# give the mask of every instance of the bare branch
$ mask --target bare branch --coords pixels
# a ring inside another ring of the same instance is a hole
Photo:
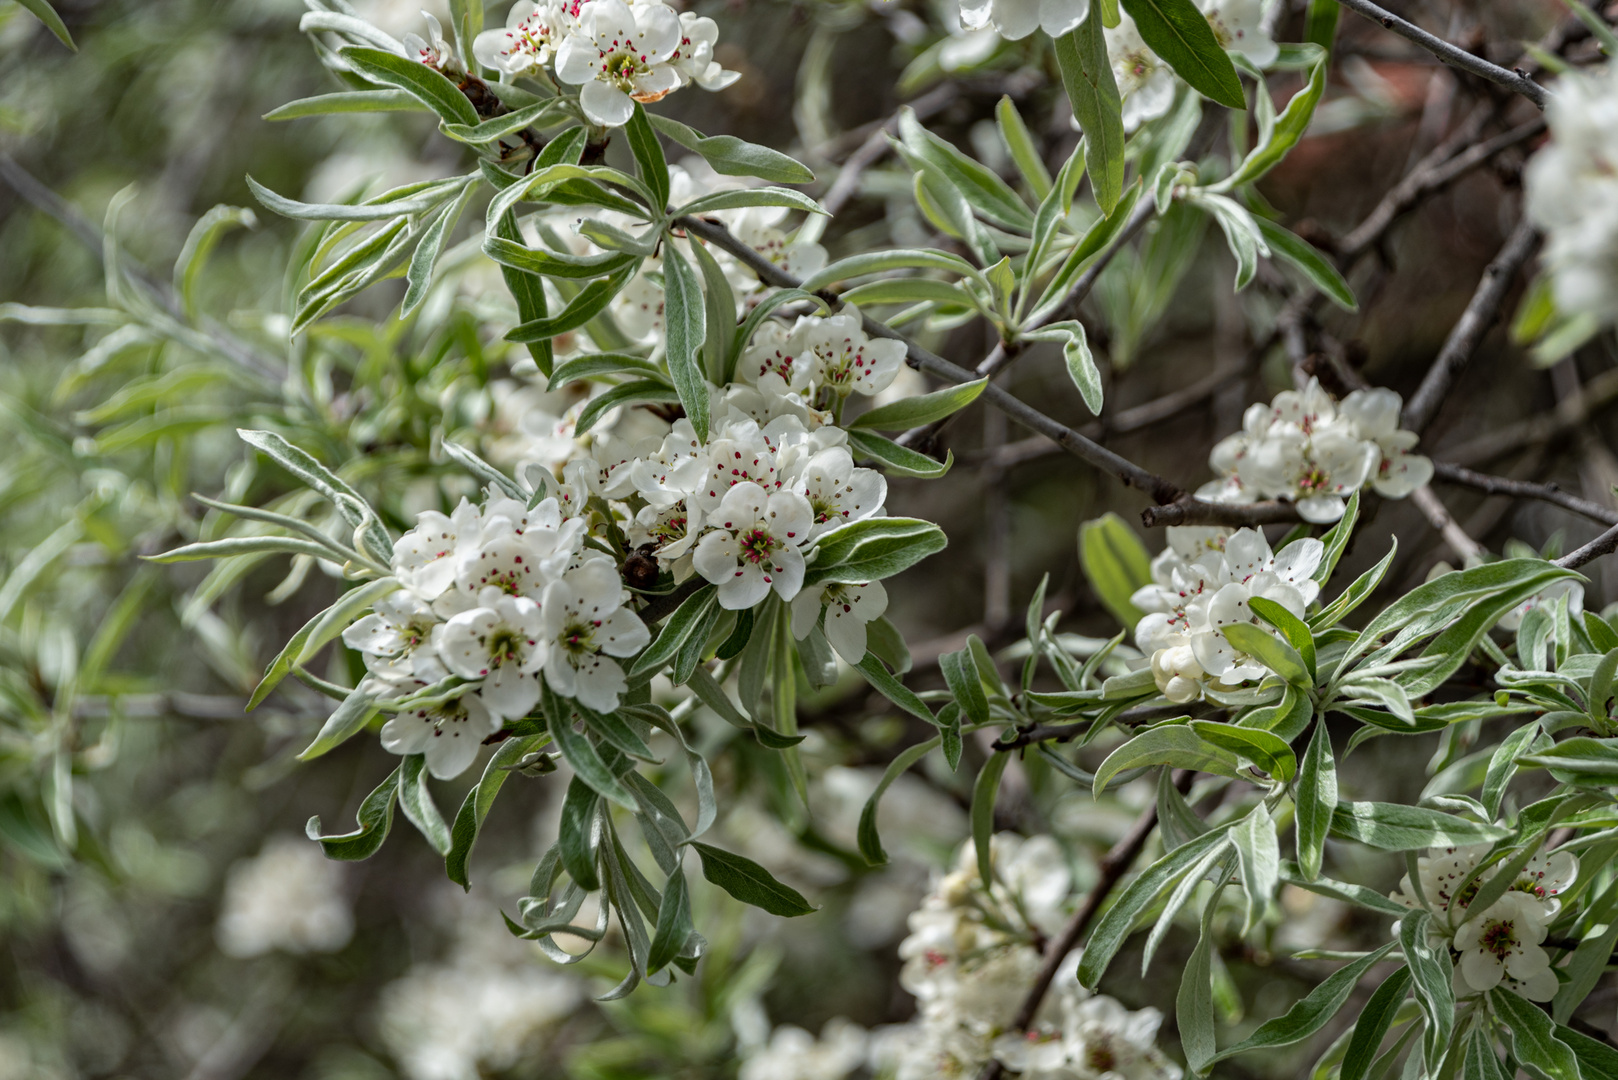
[[[1485,474],[1451,463],[1434,461],[1434,478],[1489,494],[1540,500],[1560,506],[1572,512],[1608,525],[1618,525],[1618,511],[1579,497],[1563,490],[1553,483],[1536,483]]]
[[[1294,503],[1278,500],[1271,500],[1247,504],[1227,504],[1213,503],[1187,496],[1168,504],[1150,507],[1142,511],[1141,519],[1146,528],[1189,525],[1219,525],[1237,527],[1254,527],[1268,524],[1297,522],[1302,520]]]
[[[1588,543],[1565,556],[1555,560],[1555,565],[1565,568],[1576,569],[1618,549],[1618,524]]]
[[[1578,428],[1599,410],[1618,400],[1618,369],[1606,371],[1594,378],[1577,393],[1560,402],[1553,413],[1537,416],[1500,427],[1491,433],[1445,449],[1445,458],[1457,464],[1471,466],[1479,465],[1524,446],[1550,441]]]
[[[1522,72],[1505,69],[1472,54],[1389,12],[1368,0],[1340,0],[1343,6],[1375,22],[1432,53],[1445,63],[1488,80],[1522,95],[1543,110],[1548,99],[1548,91]]]
[[[1433,528],[1441,534],[1445,542],[1462,562],[1469,563],[1481,559],[1485,552],[1484,547],[1468,535],[1455,520],[1444,505],[1426,484],[1412,492],[1410,500],[1428,519]]]
[[[1485,270],[1479,285],[1461,318],[1452,329],[1437,357],[1418,388],[1405,405],[1402,421],[1404,427],[1419,433],[1430,423],[1456,378],[1468,363],[1487,332],[1499,317],[1501,306],[1517,274],[1537,245],[1537,233],[1525,217],[1512,232],[1495,258]]]
[[[864,171],[883,157],[889,149],[889,137],[898,131],[899,113],[896,112],[885,120],[879,122],[861,144],[846,160],[834,181],[821,201],[826,214],[835,216],[857,192],[860,178]],[[907,104],[919,119],[925,119],[941,111],[956,99],[959,91],[954,83],[947,82]]]

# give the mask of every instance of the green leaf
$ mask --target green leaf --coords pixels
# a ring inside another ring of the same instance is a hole
[[[1453,968],[1446,942],[1435,945],[1428,933],[1433,919],[1428,912],[1418,912],[1400,920],[1398,944],[1402,947],[1412,975],[1416,1000],[1427,1022],[1423,1037],[1424,1058],[1430,1074],[1436,1073],[1447,1049],[1454,1024]]]
[[[1568,0],[1568,4],[1577,18],[1584,23],[1598,43],[1602,53],[1609,57],[1618,55],[1618,38],[1604,18],[1580,0]]]
[[[347,834],[327,836],[321,834],[320,818],[314,815],[306,824],[306,836],[320,843],[327,857],[335,860],[356,861],[368,858],[378,850],[385,839],[391,826],[394,806],[399,794],[399,781],[403,765],[397,768],[363,800],[357,812],[357,830]]]
[[[1001,779],[1011,757],[1010,753],[994,752],[979,771],[973,785],[970,810],[971,828],[979,873],[985,888],[993,888],[992,856],[992,837],[994,829],[994,815]]]
[[[311,658],[319,649],[335,638],[355,620],[365,608],[399,588],[398,580],[387,578],[344,592],[333,605],[311,619],[291,638],[272,662],[249,698],[246,711],[254,710],[295,667]],[[352,716],[340,720],[333,714],[311,745],[300,756],[300,760],[309,760],[324,753],[356,731],[365,723]],[[347,729],[339,738],[336,732]]]
[[[1536,721],[1523,726],[1504,739],[1496,748],[1490,759],[1482,788],[1480,801],[1491,815],[1498,815],[1506,789],[1518,769],[1517,758],[1531,746],[1542,730]]]
[[[370,554],[383,560],[391,558],[392,539],[379,522],[375,513],[357,491],[310,455],[291,444],[274,432],[237,429],[238,436],[256,449],[264,453],[331,502],[350,525],[356,529],[365,528],[364,538]]]
[[[704,195],[678,208],[675,213],[680,216],[701,216],[724,210],[766,206],[784,207],[822,215],[826,212],[816,200],[793,189],[768,186],[716,192]]]
[[[1364,602],[1379,585],[1391,566],[1397,551],[1397,536],[1393,536],[1388,554],[1375,566],[1360,576],[1347,588],[1309,620],[1308,624],[1314,632],[1320,633],[1334,626]]]
[[[701,860],[704,877],[736,899],[778,916],[791,917],[809,914],[816,910],[801,894],[776,880],[760,865],[746,858],[694,840],[690,846],[696,850]]]
[[[1218,904],[1216,894],[1205,903],[1199,926],[1199,936],[1181,979],[1176,1001],[1176,1021],[1188,1067],[1194,1076],[1205,1075],[1217,1050],[1212,989],[1213,978],[1211,956],[1214,935],[1210,925]]]
[[[933,167],[962,194],[978,215],[1001,227],[1026,232],[1032,229],[1033,213],[1017,194],[994,172],[960,151],[950,143],[925,129],[907,105],[899,109],[899,134],[906,148]]]
[[[544,320],[548,314],[548,304],[541,276],[502,264],[501,271],[503,280],[517,307],[519,320],[526,324]],[[489,232],[490,237],[519,247],[523,246],[523,239],[514,211],[508,211],[497,218]],[[528,351],[542,374],[550,375],[553,365],[553,350],[549,339],[528,343]],[[545,149],[550,151],[566,140],[551,141]]]
[[[173,278],[174,290],[181,298],[185,311],[194,319],[197,313],[195,294],[197,281],[205,267],[210,254],[227,231],[236,228],[255,228],[258,220],[250,209],[218,204],[198,220],[189,233],[175,264]]]
[[[1565,1023],[1590,993],[1602,976],[1618,942],[1618,904],[1614,903],[1614,891],[1610,887],[1601,905],[1600,916],[1607,923],[1602,933],[1589,932],[1573,951],[1572,958],[1565,969],[1568,979],[1560,986],[1552,1004],[1552,1016],[1559,1023]]]
[[[1100,20],[1086,19],[1076,30],[1055,39],[1056,54],[1064,85],[1075,116],[1084,134],[1085,159],[1097,203],[1105,215],[1112,213],[1123,195],[1125,166],[1125,136],[1121,114],[1121,96],[1116,84]],[[1241,97],[1238,83],[1237,96]]]
[[[283,554],[302,555],[321,560],[334,561],[334,554],[330,548],[312,541],[293,537],[275,536],[246,536],[194,543],[153,556],[141,556],[146,561],[163,564],[224,558],[250,554]]]
[[[583,890],[594,891],[601,886],[597,870],[598,814],[601,797],[576,775],[567,786],[559,816],[557,850],[559,859],[568,874]]]
[[[1230,833],[1240,857],[1243,885],[1247,899],[1244,935],[1252,926],[1256,917],[1262,916],[1279,884],[1279,847],[1274,820],[1261,801]]]
[[[1317,657],[1315,640],[1308,626],[1300,619],[1278,603],[1263,597],[1255,596],[1249,602],[1250,609],[1263,620],[1276,628],[1303,660],[1311,685],[1317,677]]]
[[[622,289],[639,264],[638,259],[609,276],[591,281],[581,289],[558,315],[520,324],[505,334],[506,340],[522,343],[545,341],[585,325],[603,312],[610,302]]]
[[[863,307],[868,305],[932,303],[963,310],[982,309],[981,303],[961,284],[920,277],[908,277],[875,280],[845,290],[840,295],[845,302]]]
[[[996,123],[1010,157],[1037,200],[1043,201],[1052,190],[1052,180],[1037,145],[1010,96],[1005,94],[996,105]]]
[[[857,458],[876,461],[888,474],[928,479],[935,479],[947,473],[953,462],[953,452],[948,450],[945,461],[941,462],[884,437],[867,431],[851,430],[848,434],[848,443]]]
[[[1296,794],[1296,843],[1299,868],[1305,877],[1312,880],[1320,875],[1324,845],[1339,798],[1335,764],[1328,729],[1323,717],[1316,721],[1315,728],[1300,771]]]
[[[423,234],[411,259],[407,275],[408,288],[400,308],[401,317],[407,315],[417,307],[425,296],[432,279],[432,273],[448,236],[454,228],[471,196],[478,188],[470,183],[463,190],[460,196],[435,218]]]
[[[1168,852],[1139,874],[1119,895],[1098,921],[1082,954],[1077,973],[1079,983],[1093,990],[1139,918],[1149,909],[1213,848],[1229,844],[1228,826],[1215,829]]]
[[[1515,760],[1519,766],[1547,768],[1552,776],[1565,783],[1605,786],[1618,784],[1618,740],[1576,736],[1562,741],[1535,753],[1522,755]]]
[[[1031,340],[1057,341],[1062,343],[1065,364],[1069,377],[1078,390],[1085,405],[1093,415],[1099,416],[1103,405],[1103,388],[1100,373],[1089,347],[1083,324],[1075,320],[1063,320],[1022,335]]]
[[[987,385],[989,379],[983,378],[969,382],[952,385],[930,393],[906,398],[870,410],[851,421],[849,429],[864,429],[903,430],[928,424],[951,415],[975,401]]]
[[[1258,257],[1271,255],[1253,214],[1227,196],[1197,190],[1187,197],[1185,202],[1202,210],[1214,218],[1224,235],[1231,253],[1238,264],[1234,287],[1240,291],[1251,282],[1256,272]]]
[[[724,175],[756,177],[774,183],[808,184],[814,181],[813,172],[789,156],[729,135],[706,137],[691,128],[660,115],[651,115],[649,119],[653,127],[679,144],[703,157],[716,171]]]
[[[699,441],[707,441],[709,420],[709,393],[699,360],[699,353],[707,333],[705,304],[696,275],[673,244],[664,244],[663,263],[667,336],[667,362],[682,405]]]
[[[537,249],[496,236],[489,236],[483,242],[482,251],[500,265],[529,273],[565,279],[589,279],[617,273],[636,260],[634,255],[623,252],[606,252],[582,256]]]
[[[637,810],[637,805],[632,796],[602,758],[598,750],[588,737],[573,730],[573,721],[576,715],[571,702],[556,695],[547,682],[542,689],[544,710],[552,738],[577,776],[599,794],[630,811]]]
[[[367,690],[355,689],[331,713],[312,742],[298,756],[299,760],[311,760],[324,754],[365,728],[378,711],[374,707],[375,695]],[[292,664],[288,663],[276,678],[276,682],[280,682],[280,676],[291,670]],[[271,674],[278,671],[278,666],[272,663]]]
[[[532,126],[544,127],[568,119],[569,115],[562,101],[551,99],[537,102],[492,118],[472,126],[444,122],[440,128],[450,138],[473,145],[485,145]]]
[[[1217,190],[1228,191],[1240,185],[1256,181],[1280,163],[1303,136],[1324,91],[1327,71],[1327,57],[1323,50],[1311,67],[1308,82],[1291,98],[1282,114],[1275,119],[1270,131],[1270,137],[1252,151],[1229,177],[1215,186]]]
[[[1278,256],[1302,272],[1314,287],[1343,309],[1351,312],[1358,311],[1358,305],[1351,288],[1341,274],[1317,249],[1288,229],[1261,216],[1254,216],[1253,220],[1273,256]]]
[[[1501,986],[1489,991],[1489,1000],[1495,1014],[1510,1030],[1512,1055],[1524,1070],[1540,1080],[1576,1080],[1581,1074],[1577,1057],[1569,1046],[1557,1037],[1554,1022],[1542,1009]]]
[[[401,769],[399,785],[401,806],[407,819],[417,828],[441,856],[447,855],[452,847],[452,836],[431,796],[428,785],[429,777],[424,753],[405,756]]]
[[[339,56],[361,74],[371,79],[410,93],[438,115],[445,123],[477,126],[480,118],[468,98],[451,82],[435,69],[411,59],[378,49],[359,46],[350,46],[339,50]]]
[[[711,624],[710,615],[718,606],[716,586],[705,584],[684,600],[665,622],[657,637],[640,655],[630,667],[628,673],[631,678],[650,672],[654,673],[663,665],[672,661],[680,650],[706,620]]]
[[[496,797],[515,766],[529,753],[537,750],[549,740],[543,735],[509,738],[500,744],[488,763],[478,783],[467,793],[451,827],[449,851],[445,855],[446,873],[450,880],[469,890],[469,859],[479,833]]]
[[[1348,1000],[1361,978],[1396,946],[1390,942],[1379,949],[1345,966],[1332,974],[1281,1017],[1269,1020],[1262,1024],[1246,1039],[1223,1050],[1211,1060],[1215,1062],[1253,1050],[1291,1045],[1311,1036],[1323,1028]]]
[[[1306,14],[1305,41],[1327,49],[1332,47],[1335,37],[1341,10],[1338,0],[1309,0]]]
[[[979,725],[988,723],[990,719],[989,703],[969,650],[965,649],[940,655],[940,667],[950,692],[970,722]]]
[[[1250,761],[1264,772],[1283,782],[1290,781],[1297,771],[1296,758],[1287,743],[1269,731],[1256,728],[1203,720],[1192,720],[1189,725],[1203,740],[1230,751]]]
[[[676,868],[665,887],[659,908],[656,929],[649,950],[646,965],[648,974],[653,974],[673,962],[694,930],[691,917],[688,888],[682,869]]]
[[[598,379],[604,376],[630,374],[640,378],[655,378],[667,380],[666,372],[657,364],[649,360],[626,353],[602,353],[577,357],[556,366],[547,383],[547,390],[559,389],[571,382],[584,379]]]
[[[1246,101],[1234,66],[1219,43],[1207,19],[1191,0],[1122,0],[1122,9],[1131,16],[1143,41],[1183,79],[1204,96],[1231,109],[1241,111],[1246,109]]]
[[[1344,1055],[1338,1080],[1368,1080],[1368,1073],[1381,1045],[1408,993],[1413,977],[1409,967],[1405,966],[1397,969],[1386,978],[1367,1002],[1355,1023],[1352,1035]]]
[[[337,92],[294,100],[264,114],[262,119],[274,122],[331,114],[403,111],[428,111],[413,95],[400,90],[366,90]]]
[[[667,162],[661,145],[642,105],[636,102],[631,118],[624,128],[640,177],[654,196],[652,210],[660,215],[666,211],[670,194],[670,177]]]
[[[1094,794],[1099,797],[1113,777],[1126,770],[1149,765],[1168,765],[1235,778],[1241,778],[1241,764],[1234,752],[1204,739],[1193,729],[1182,724],[1171,723],[1141,732],[1113,751],[1096,771]]]
[[[1513,835],[1510,829],[1479,823],[1424,807],[1375,802],[1340,803],[1333,813],[1331,833],[1383,850],[1392,851],[1414,850],[1440,846],[1459,846],[1496,841]]]
[[[729,365],[730,338],[737,321],[737,299],[734,290],[717,260],[703,243],[692,243],[690,249],[702,276],[706,327],[711,328],[705,335],[703,345],[703,366],[708,382],[721,386],[733,380],[734,370]]]
[[[623,405],[641,403],[673,404],[679,401],[678,393],[660,378],[637,380],[620,384],[592,398],[580,413],[575,425],[575,431],[579,436],[590,430],[597,421],[613,409]]]
[[[1080,526],[1078,542],[1081,566],[1093,590],[1102,603],[1124,627],[1132,630],[1144,615],[1129,600],[1140,587],[1151,583],[1150,555],[1134,530],[1117,514],[1110,512]]]
[[[1353,530],[1358,521],[1360,506],[1360,493],[1357,489],[1347,500],[1343,517],[1321,538],[1324,550],[1322,559],[1312,578],[1323,587],[1328,583],[1353,534]]]
[[[1219,627],[1220,631],[1237,651],[1251,656],[1292,685],[1305,690],[1315,685],[1308,665],[1298,651],[1266,630],[1248,623],[1237,623]]]
[[[936,736],[926,741],[907,748],[890,762],[862,809],[857,830],[857,840],[860,852],[869,866],[885,865],[890,859],[881,844],[877,826],[877,815],[880,799],[887,789],[904,773],[940,744],[941,738]]]
[[[1618,1080],[1618,1051],[1608,1044],[1597,1040],[1558,1023],[1554,1035],[1571,1049],[1578,1060],[1582,1080]]]
[[[979,282],[987,292],[988,285],[977,268],[963,258],[942,251],[909,249],[891,249],[853,255],[833,262],[803,281],[801,288],[812,293],[843,281],[868,275],[903,269],[923,269],[938,270],[959,274]]]
[[[921,699],[888,671],[873,652],[868,651],[856,666],[868,682],[885,697],[905,711],[937,727],[938,719]]]
[[[39,19],[60,42],[72,51],[77,52],[77,47],[61,18],[47,0],[18,0],[21,6]]]

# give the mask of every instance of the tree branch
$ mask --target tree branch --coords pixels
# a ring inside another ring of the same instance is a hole
[[[1540,415],[1500,427],[1494,432],[1445,449],[1445,457],[1458,465],[1479,465],[1523,446],[1549,441],[1577,428],[1584,423],[1600,409],[1618,399],[1618,369],[1607,371],[1592,379],[1576,393],[1559,402],[1554,412],[1548,415]]]
[[[1548,99],[1547,90],[1520,71],[1508,70],[1472,54],[1385,10],[1369,0],[1339,0],[1343,6],[1401,36],[1432,53],[1445,63],[1507,88],[1527,98],[1543,111]]]
[[[1297,522],[1301,520],[1295,504],[1277,499],[1247,504],[1224,504],[1207,502],[1191,496],[1186,496],[1169,504],[1150,507],[1142,511],[1141,520],[1147,528],[1189,525],[1219,525],[1237,527],[1253,527],[1269,524]]]
[[[889,149],[888,138],[898,131],[899,115],[898,111],[880,122],[846,160],[821,202],[826,214],[835,216],[857,192],[860,178],[864,171],[883,157]],[[920,121],[941,111],[954,101],[959,92],[955,82],[946,82],[904,106],[912,109]]]
[[[1618,511],[1564,491],[1554,483],[1536,483],[1480,473],[1452,463],[1434,461],[1434,479],[1480,491],[1487,495],[1498,495],[1539,500],[1554,504],[1577,514],[1608,525],[1618,525]]]
[[[1455,325],[1417,390],[1406,403],[1402,418],[1402,426],[1419,433],[1430,423],[1455,380],[1468,363],[1485,335],[1499,317],[1500,308],[1517,274],[1537,245],[1537,233],[1525,216],[1510,235],[1493,261],[1488,265],[1472,298],[1460,319]]]
[[[1445,542],[1463,563],[1469,563],[1481,559],[1485,551],[1482,545],[1468,535],[1454,519],[1448,510],[1426,484],[1411,492],[1410,500],[1427,519],[1433,528],[1441,534]]]
[[[1047,437],[1078,458],[1144,492],[1158,503],[1169,503],[1185,494],[1178,486],[1090,440],[1077,431],[1041,413],[991,382],[983,391],[982,398],[1020,424]],[[764,283],[781,288],[801,288],[802,280],[786,272],[730,233],[722,223],[683,215],[674,224],[728,252],[749,267]],[[907,362],[914,367],[956,384],[975,381],[979,376],[942,358],[877,320],[861,315],[865,333],[898,341],[906,346]],[[835,308],[842,307],[842,298],[825,289],[819,295]]]

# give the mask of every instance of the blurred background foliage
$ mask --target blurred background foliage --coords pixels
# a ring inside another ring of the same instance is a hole
[[[428,847],[404,835],[367,863],[324,872],[281,846],[311,813],[346,823],[387,756],[369,739],[299,768],[291,759],[326,712],[316,694],[291,684],[250,717],[241,709],[267,658],[339,588],[317,571],[263,562],[237,581],[196,566],[142,567],[136,557],[219,532],[191,491],[262,506],[304,497],[238,443],[233,428],[274,426],[335,465],[369,463],[354,479],[398,525],[463,493],[435,446],[449,432],[499,445],[531,398],[511,377],[505,343],[479,332],[480,312],[507,302],[497,275],[476,256],[407,323],[394,318],[389,289],[371,291],[286,348],[284,273],[302,240],[290,221],[227,216],[204,272],[171,288],[169,271],[196,222],[217,205],[250,206],[245,176],[311,201],[452,171],[461,152],[420,115],[346,116],[267,124],[264,112],[331,87],[298,28],[298,0],[65,0],[57,6],[80,47],[70,54],[15,3],[0,3],[1,302],[62,308],[137,307],[145,321],[88,315],[89,324],[0,326],[0,1030],[0,1077],[371,1078],[729,1076],[775,1020],[815,1031],[839,1014],[867,1026],[904,1020],[913,1007],[894,979],[905,918],[967,830],[961,777],[906,775],[883,806],[893,865],[872,872],[852,851],[854,821],[882,766],[916,734],[853,682],[806,700],[814,814],[768,803],[774,756],[738,743],[713,760],[737,808],[723,825],[728,840],[810,894],[822,911],[794,922],[770,919],[703,887],[694,900],[724,927],[694,979],[600,1007],[580,1003],[614,982],[610,958],[561,974],[502,930],[496,905],[521,889],[561,790],[553,779],[515,783],[480,845],[470,897],[445,882]],[[699,0],[722,27],[720,61],[744,77],[726,93],[671,98],[669,114],[698,128],[792,150],[828,182],[903,99],[929,102],[932,127],[993,162],[992,108],[1009,93],[1060,163],[1076,140],[1058,82],[1030,39],[961,62],[945,8],[917,1]],[[1042,574],[1070,632],[1106,638],[1117,628],[1082,580],[1073,540],[1080,521],[1139,508],[1129,492],[1007,430],[1000,415],[978,409],[947,434],[960,462],[944,482],[894,481],[891,509],[942,522],[953,545],[890,592],[921,671],[973,631],[1004,645]],[[1284,355],[1257,347],[1281,302],[1276,288],[1233,294],[1223,248],[1173,234],[1173,215],[1105,282],[1086,314],[1108,378],[1108,417],[1217,374],[1218,390],[1163,422],[1101,435],[1123,454],[1165,474],[1199,479],[1208,446],[1239,425],[1242,408],[1291,382]],[[1264,183],[1265,196],[1308,236],[1339,235],[1361,220],[1391,182],[1459,121],[1454,78],[1357,19],[1344,27],[1329,94],[1309,138]],[[1409,393],[1504,235],[1522,157],[1508,153],[1421,204],[1354,278],[1363,317],[1345,326],[1347,356],[1375,383]],[[1612,368],[1612,357],[1586,354],[1546,376],[1495,335],[1428,435],[1435,454],[1563,401]],[[1078,865],[1078,885],[1151,793],[1128,787],[1101,804],[1032,761],[1008,772],[999,825],[1060,836]],[[834,255],[882,244],[938,245],[909,199],[910,173],[890,159],[873,164],[825,240]],[[1247,947],[1228,956],[1227,1018],[1275,1014],[1320,974]],[[1460,502],[1470,532],[1498,550],[1510,536],[1540,547],[1591,533],[1552,506]],[[1354,574],[1405,535],[1395,585],[1420,580],[1442,552],[1412,508],[1385,502],[1344,566]],[[322,886],[341,898],[331,924],[267,945],[234,935],[221,907],[297,902]],[[1432,27],[1463,19],[1493,42],[1535,38],[1560,14],[1552,3],[1429,3],[1418,17]],[[1510,452],[1605,502],[1618,469],[1609,452],[1545,440]],[[1345,768],[1364,798],[1421,786],[1425,761],[1391,740],[1369,744]],[[1356,939],[1329,901],[1292,893],[1270,919],[1282,946]],[[1069,424],[1086,422],[1054,348],[1018,364],[1012,389]],[[1172,1008],[1175,978],[1135,981],[1126,957],[1107,989],[1130,1005]],[[396,35],[421,27],[416,1],[378,0],[357,6]],[[23,195],[34,175],[66,205],[55,219]],[[930,344],[963,360],[987,346],[963,332]],[[1278,39],[1301,37],[1302,4],[1282,3]],[[1296,1054],[1242,1067],[1298,1076]],[[1193,938],[1168,944],[1158,970],[1176,971]],[[721,725],[700,730],[710,749],[731,737]]]

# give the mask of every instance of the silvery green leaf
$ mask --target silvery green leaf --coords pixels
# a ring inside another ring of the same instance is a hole
[[[1336,971],[1282,1016],[1263,1023],[1247,1038],[1219,1052],[1209,1064],[1253,1050],[1291,1045],[1317,1033],[1336,1015],[1354,991],[1360,979],[1392,951],[1396,943],[1389,943]]]

